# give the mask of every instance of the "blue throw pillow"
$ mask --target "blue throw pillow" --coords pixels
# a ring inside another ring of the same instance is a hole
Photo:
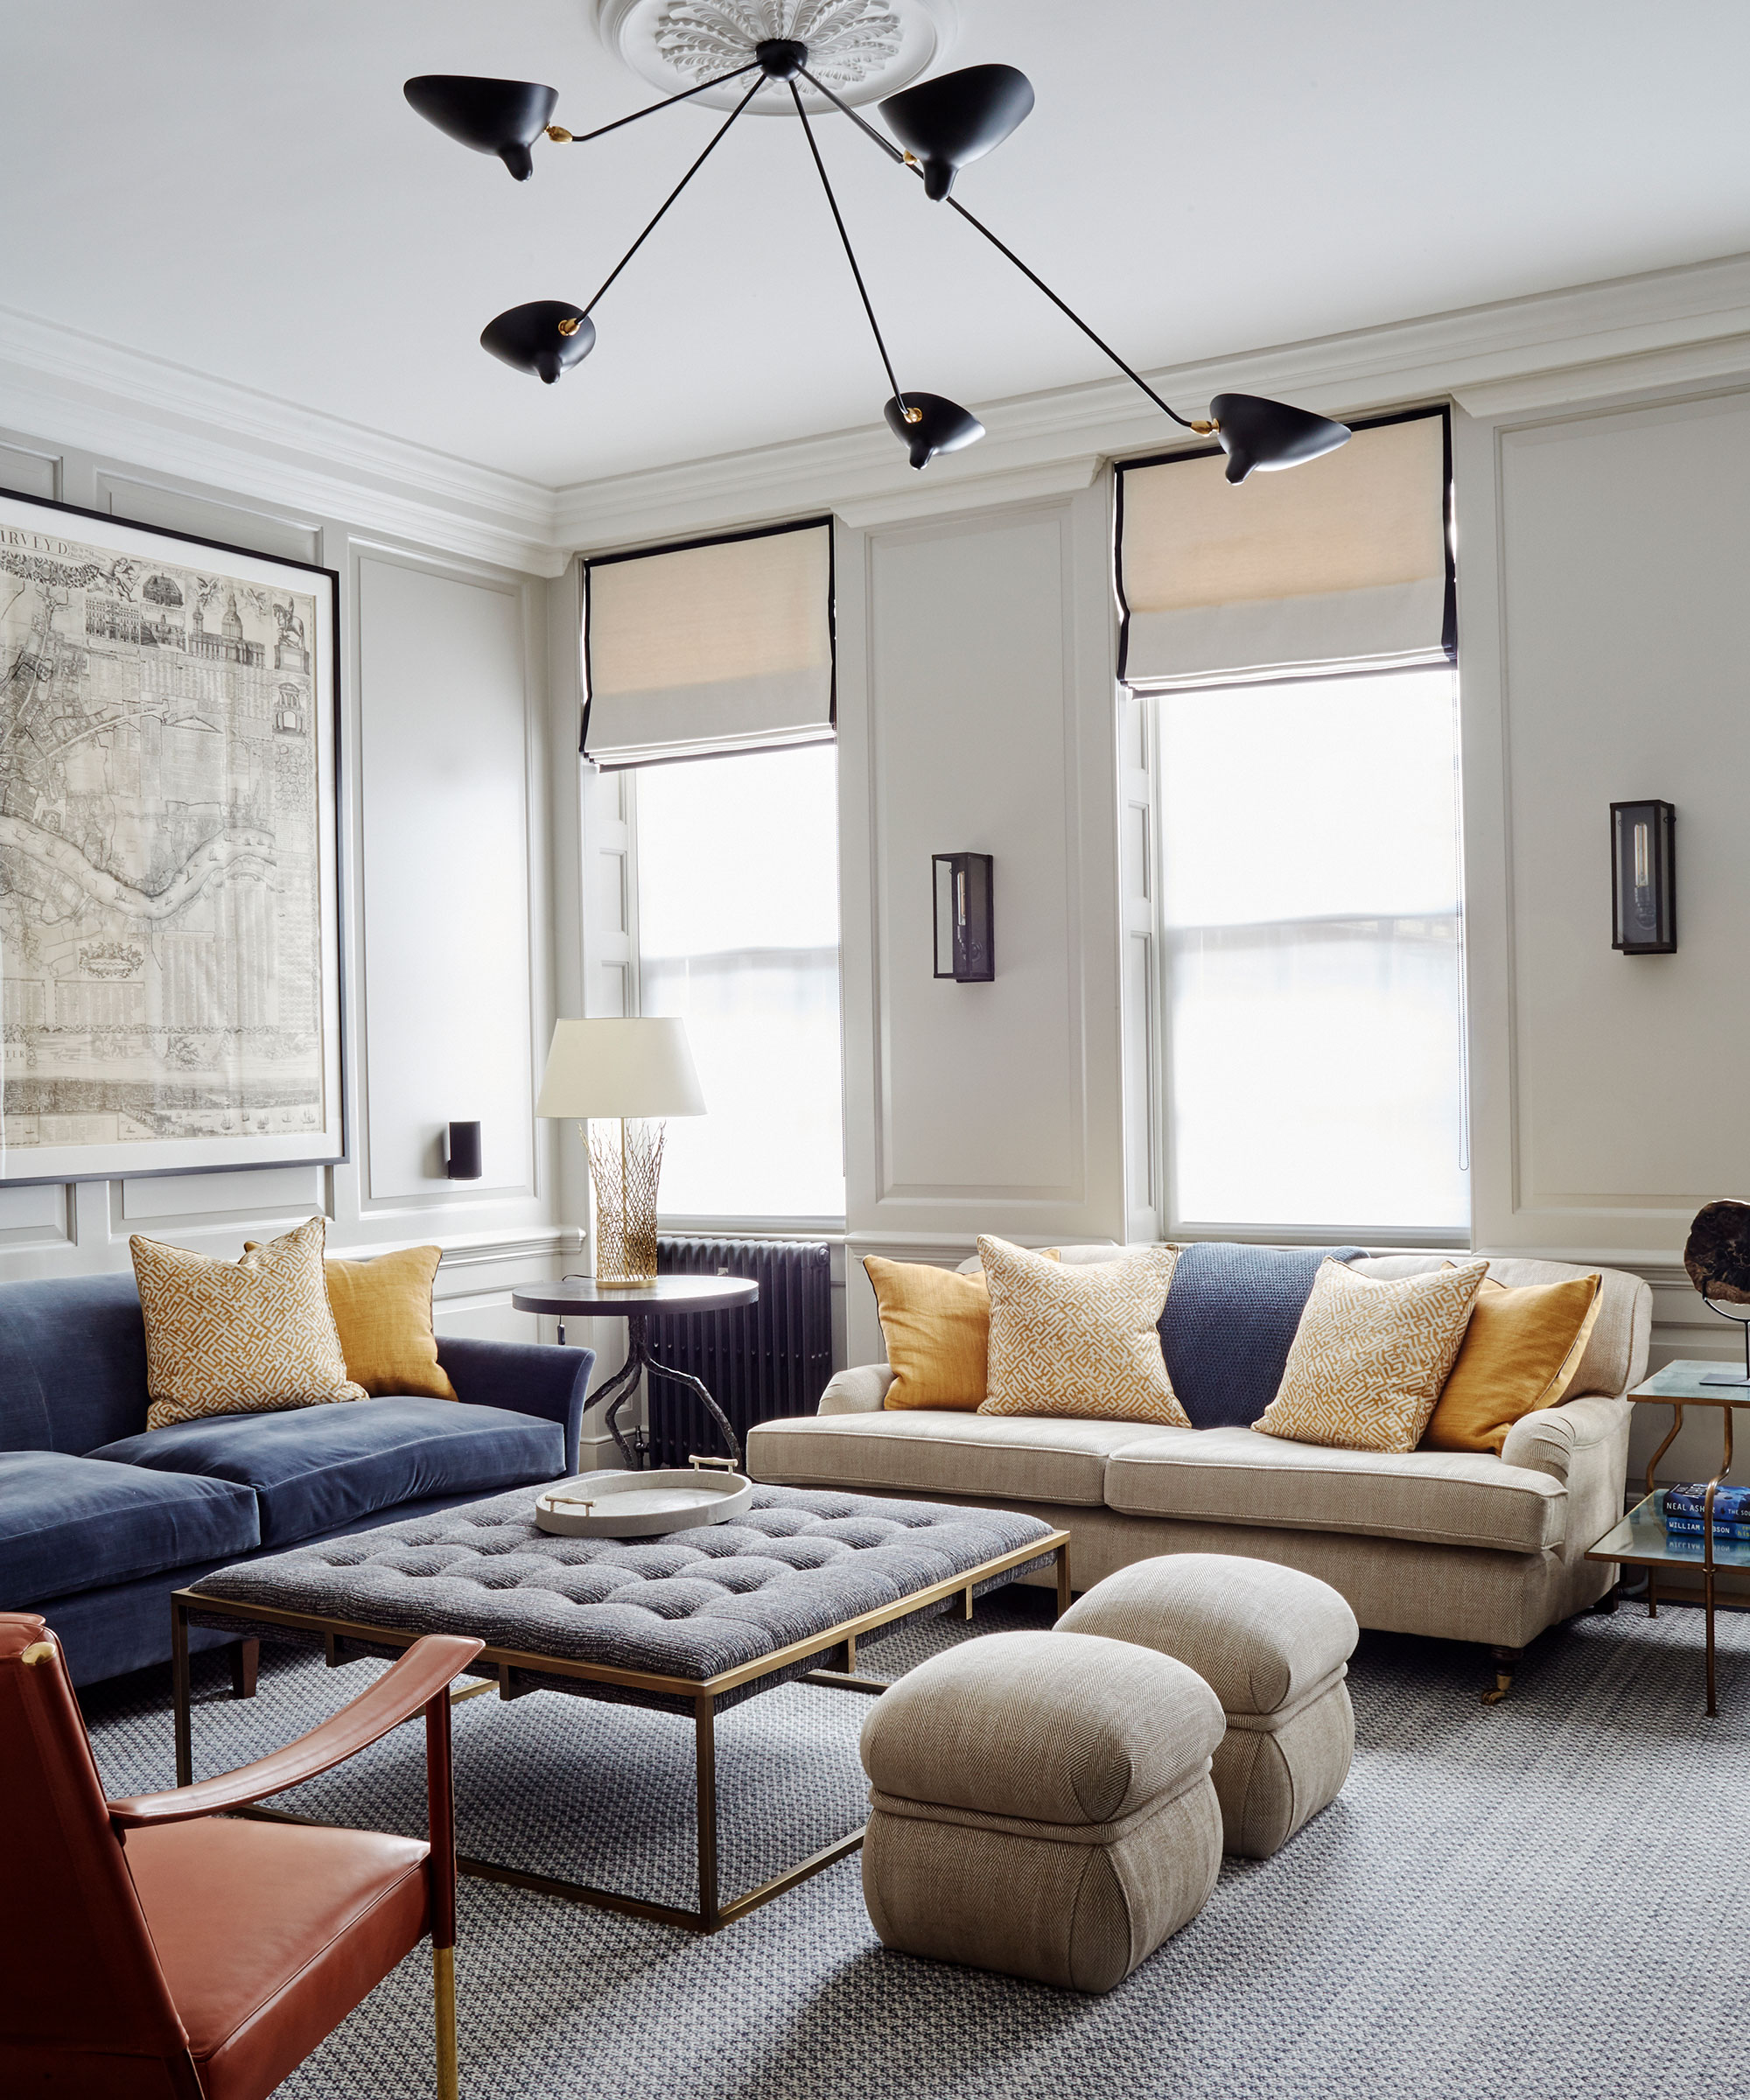
[[[1172,1385],[1194,1429],[1250,1425],[1261,1417],[1278,1390],[1289,1350],[1320,1264],[1327,1258],[1352,1261],[1366,1250],[1353,1247],[1282,1250],[1231,1242],[1198,1242],[1187,1246],[1177,1263],[1159,1324],[1162,1348]]]

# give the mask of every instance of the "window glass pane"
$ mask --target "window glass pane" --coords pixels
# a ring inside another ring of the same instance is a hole
[[[1164,942],[1168,981],[1172,1154],[1175,1217],[1183,1223],[1314,1228],[1466,1228],[1470,1212],[1464,1152],[1462,942],[1459,877],[1455,679],[1445,669],[1160,696]]]
[[[684,1017],[709,1113],[668,1123],[659,1200],[664,1215],[842,1217],[844,1212],[840,1045],[836,751],[828,745],[639,768],[636,802],[640,1006],[644,1014]]]

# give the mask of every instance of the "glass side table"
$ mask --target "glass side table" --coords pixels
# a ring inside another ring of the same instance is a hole
[[[1721,1568],[1750,1572],[1750,1544],[1714,1538],[1712,1520],[1715,1489],[1732,1470],[1733,1448],[1733,1409],[1750,1406],[1750,1387],[1703,1382],[1710,1375],[1717,1380],[1722,1366],[1710,1360],[1681,1360],[1670,1364],[1626,1396],[1633,1404],[1662,1404],[1674,1409],[1672,1427],[1648,1463],[1645,1497],[1588,1551],[1586,1558],[1642,1567],[1647,1570],[1648,1615],[1656,1617],[1661,1589],[1668,1600],[1702,1602],[1705,1621],[1706,1713],[1717,1715],[1715,1630],[1716,1576]],[[1684,1426],[1685,1409],[1692,1405],[1722,1410],[1723,1448],[1720,1467],[1707,1484],[1702,1533],[1699,1537],[1672,1537],[1667,1535],[1664,1515],[1665,1491],[1654,1487],[1656,1466]],[[1699,1572],[1700,1584],[1661,1584],[1661,1571],[1682,1568]]]

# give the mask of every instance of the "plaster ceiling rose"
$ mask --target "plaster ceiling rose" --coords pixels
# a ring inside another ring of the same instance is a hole
[[[760,43],[789,38],[808,46],[808,68],[846,102],[860,105],[895,93],[948,55],[956,25],[955,0],[588,0],[594,25],[604,46],[657,89],[671,94],[752,63]],[[747,114],[795,115],[788,86],[775,79],[763,84]],[[746,82],[728,81],[691,98],[701,106],[732,109],[746,92]],[[825,99],[802,83],[803,103],[815,114],[830,108]]]

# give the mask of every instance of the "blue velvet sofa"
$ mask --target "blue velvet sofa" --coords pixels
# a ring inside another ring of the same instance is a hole
[[[75,1684],[90,1684],[170,1656],[170,1592],[225,1564],[449,1507],[575,1471],[593,1353],[582,1349],[443,1338],[438,1352],[459,1401],[389,1396],[264,1414],[218,1416],[148,1432],[144,1327],[132,1276],[122,1274],[0,1284],[0,1610],[40,1611],[62,1641]],[[196,1643],[213,1646],[224,1636],[197,1633]]]

